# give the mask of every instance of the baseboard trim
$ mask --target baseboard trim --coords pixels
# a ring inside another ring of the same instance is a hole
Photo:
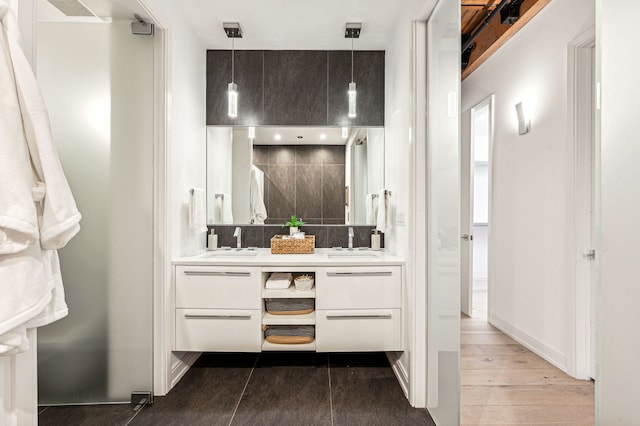
[[[563,372],[567,372],[567,360],[566,355],[561,353],[543,342],[494,315],[492,315],[487,322],[524,346],[525,347],[563,371]]]
[[[195,362],[200,356],[202,352],[185,352],[181,358],[172,366],[170,381],[170,386],[169,391],[177,384]]]
[[[386,352],[387,359],[388,359],[392,369],[407,399],[410,400],[409,393],[409,377],[405,367],[401,361],[401,356],[402,352]]]

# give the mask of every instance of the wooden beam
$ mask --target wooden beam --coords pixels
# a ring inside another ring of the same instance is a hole
[[[503,45],[552,0],[524,0],[520,9],[520,18],[511,26],[501,24],[499,16],[495,16],[491,22],[481,33],[476,39],[475,44],[476,46],[469,59],[469,64],[462,72],[462,81],[466,78]]]

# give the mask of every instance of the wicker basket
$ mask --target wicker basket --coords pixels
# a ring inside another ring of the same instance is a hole
[[[314,284],[314,278],[312,275],[304,274],[294,278],[294,284],[296,289],[306,291],[311,290]]]
[[[276,235],[271,240],[271,254],[310,254],[314,253],[315,245],[315,235],[305,235],[304,239],[289,238],[285,239],[280,235]]]

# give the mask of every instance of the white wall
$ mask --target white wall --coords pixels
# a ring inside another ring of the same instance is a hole
[[[397,22],[394,36],[386,50],[385,81],[385,187],[393,192],[390,201],[391,228],[384,234],[385,249],[389,252],[407,258],[406,303],[409,311],[413,312],[412,306],[414,300],[415,288],[410,269],[414,266],[409,257],[411,230],[406,226],[399,226],[395,224],[398,213],[407,215],[410,207],[410,185],[411,143],[410,138],[411,120],[411,54],[412,32],[411,21],[413,17],[410,8],[406,8]],[[399,364],[410,377],[411,351],[407,350],[400,355]],[[407,333],[407,347],[413,342],[413,327],[409,325]],[[408,323],[411,324],[412,313],[407,313]]]
[[[637,425],[640,418],[640,398],[638,358],[640,351],[640,339],[638,335],[637,317],[640,288],[637,281],[640,274],[639,250],[640,228],[636,226],[640,202],[638,187],[640,172],[637,163],[640,153],[638,138],[640,127],[636,105],[640,96],[637,72],[640,62],[638,56],[630,53],[628,41],[634,37],[636,25],[634,18],[640,14],[640,4],[635,0],[599,0],[599,23],[596,36],[600,79],[602,90],[600,157],[601,196],[600,243],[600,260],[599,371],[596,378],[597,422],[602,425]]]
[[[571,163],[570,141],[567,135],[567,44],[595,24],[594,3],[583,0],[565,0],[551,2],[504,46],[462,83],[462,112],[467,110],[491,94],[495,94],[495,120],[492,199],[493,204],[491,254],[496,268],[490,270],[490,322],[522,340],[561,368],[566,367],[567,281],[571,264],[566,258],[569,192],[568,167]],[[522,100],[531,118],[532,131],[519,137],[514,104]]]
[[[171,259],[200,252],[205,248],[205,232],[193,232],[188,226],[188,214],[189,188],[206,188],[206,130],[205,122],[206,112],[206,46],[193,32],[182,16],[180,3],[169,0],[137,0],[147,8],[164,31],[156,32],[156,37],[166,36],[166,85],[168,89],[166,111],[166,146],[159,147],[160,161],[166,184],[166,191],[163,206],[166,211],[166,216],[160,226],[160,234],[166,234],[166,247],[159,247],[163,264],[161,282],[156,283],[154,318],[155,372],[154,386],[156,395],[166,394],[185,365],[180,360],[184,354],[170,352],[171,338]]]
[[[416,278],[415,269],[425,264],[425,259],[413,259],[413,240],[416,230],[412,228],[412,196],[413,172],[412,167],[415,148],[411,140],[413,91],[412,82],[412,48],[413,20],[418,19],[424,20],[436,2],[435,0],[414,0],[403,7],[396,19],[395,30],[386,47],[385,82],[385,187],[392,191],[391,205],[391,227],[385,234],[385,249],[406,259],[406,284],[405,301],[407,308],[407,350],[399,355],[397,368],[414,381],[408,384],[411,404],[424,407],[426,403],[426,333],[425,298],[426,286],[423,275],[421,283],[416,286]],[[397,225],[398,217],[404,217],[404,225]]]

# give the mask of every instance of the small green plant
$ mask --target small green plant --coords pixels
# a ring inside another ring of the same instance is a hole
[[[292,215],[289,221],[282,226],[297,227],[301,226],[305,224],[306,223],[301,220],[303,219],[299,219],[294,215]]]

